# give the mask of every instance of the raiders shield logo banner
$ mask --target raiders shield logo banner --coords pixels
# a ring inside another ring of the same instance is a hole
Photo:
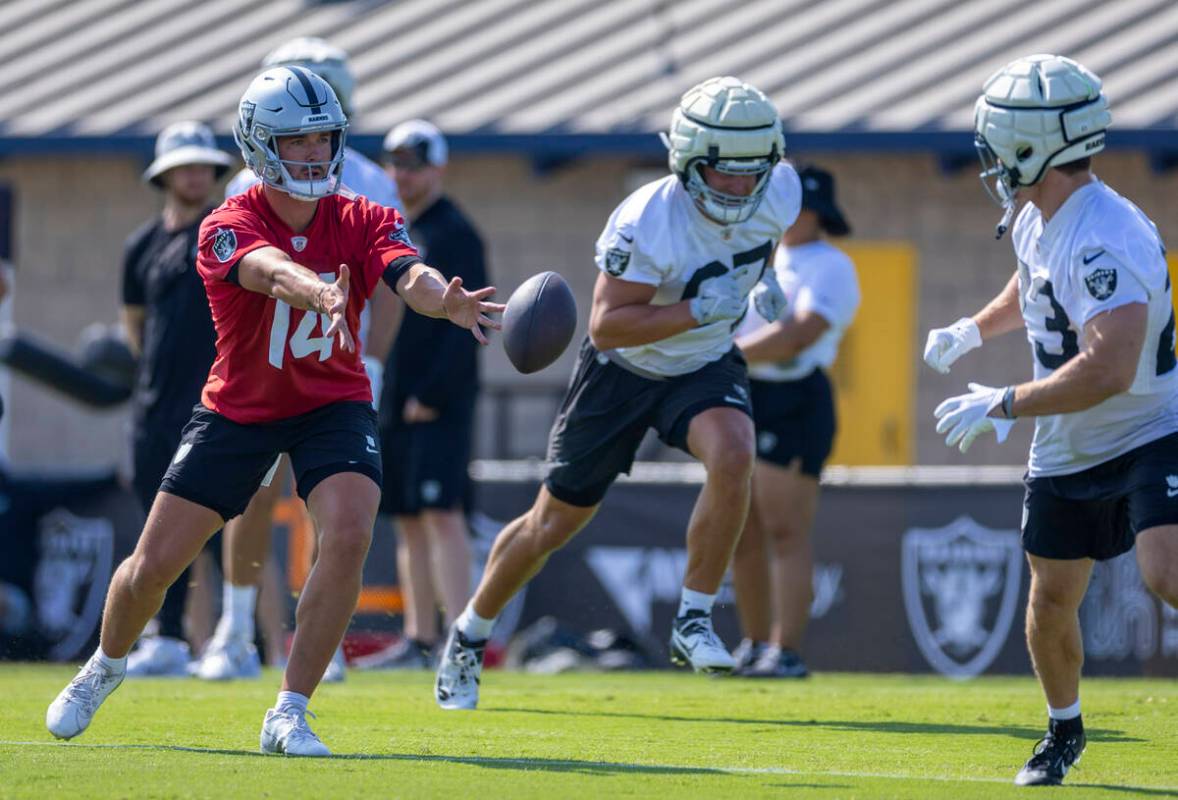
[[[218,228],[215,233],[212,249],[214,254],[222,264],[230,260],[236,251],[237,247],[237,241],[235,233],[231,228]]]
[[[1115,293],[1117,286],[1117,274],[1115,268],[1098,268],[1085,277],[1084,281],[1088,291],[1095,300],[1106,300]]]
[[[622,275],[628,266],[632,254],[628,251],[616,248],[610,248],[606,251],[605,258],[605,268],[607,273],[613,276],[618,276]]]
[[[908,622],[919,649],[933,669],[948,676],[958,678],[974,677],[987,669],[998,654],[1011,631],[1021,584],[1022,552],[1018,531],[987,529],[965,515],[941,529],[909,529],[903,536],[901,550],[901,581]]]
[[[49,655],[54,661],[81,657],[81,651],[100,621],[107,587],[114,565],[115,533],[113,524],[108,519],[78,516],[63,508],[58,508],[41,518],[39,534],[41,556],[34,577],[35,604],[40,632],[51,644]]]

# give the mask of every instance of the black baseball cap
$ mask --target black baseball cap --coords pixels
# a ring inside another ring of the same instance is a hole
[[[834,179],[831,173],[816,167],[808,166],[798,170],[802,188],[802,208],[814,211],[819,217],[820,226],[829,235],[838,237],[848,235],[851,229],[843,213],[836,204],[835,195]]]

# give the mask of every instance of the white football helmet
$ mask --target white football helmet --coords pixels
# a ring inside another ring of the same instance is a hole
[[[669,132],[660,135],[669,152],[669,167],[678,176],[701,212],[721,224],[740,223],[752,217],[764,196],[772,168],[783,157],[785,145],[782,123],[772,102],[759,90],[733,77],[715,77],[702,82],[685,93],[673,114]],[[704,164],[724,173],[759,176],[755,189],[749,196],[728,195],[706,185],[700,168]]]
[[[316,73],[331,85],[345,113],[349,118],[353,115],[352,97],[355,81],[349,65],[347,52],[318,37],[298,37],[284,43],[269,53],[261,63],[264,68],[279,66],[302,66]]]
[[[1015,194],[1019,187],[1032,186],[1041,180],[1048,169],[1095,154],[1105,147],[1105,132],[1111,121],[1107,100],[1101,91],[1101,79],[1080,64],[1062,56],[1037,54],[1012,61],[989,77],[975,105],[975,143],[983,168],[980,176],[987,191],[1005,211],[996,233],[1000,238],[1009,225],[1015,206]]]
[[[287,193],[298,199],[311,201],[333,194],[338,190],[344,157],[344,146],[348,124],[346,116],[330,85],[310,70],[295,65],[268,69],[253,80],[242,97],[233,133],[246,165],[255,172],[263,183]],[[325,162],[296,162],[283,160],[279,157],[277,138],[321,131],[332,132],[331,159]],[[326,167],[324,177],[296,180],[292,175],[291,168]]]

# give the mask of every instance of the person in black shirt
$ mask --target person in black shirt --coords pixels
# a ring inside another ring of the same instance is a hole
[[[375,667],[426,667],[429,652],[438,639],[437,605],[439,601],[447,628],[469,600],[471,560],[469,536],[464,513],[470,490],[468,472],[478,381],[477,343],[433,319],[409,313],[403,318],[386,367],[380,414],[383,441],[384,481],[381,512],[394,515],[397,529],[397,569],[405,606],[405,640],[358,663]],[[483,286],[487,281],[483,241],[465,214],[443,192],[448,146],[438,129],[424,120],[410,120],[392,129],[383,143],[386,166],[398,186],[409,222],[409,233],[423,258],[449,277],[460,277],[467,286]]]
[[[148,512],[206,380],[215,355],[215,334],[206,294],[195,265],[199,225],[212,209],[209,203],[216,182],[231,165],[230,155],[217,149],[211,130],[201,122],[177,122],[162,130],[156,142],[156,156],[142,178],[164,193],[164,210],[133,233],[126,240],[122,286],[122,319],[128,340],[139,361],[132,401],[133,489]],[[188,570],[169,589],[159,616],[159,635],[141,639],[128,661],[127,675],[185,675],[190,653],[181,627],[188,586]]]

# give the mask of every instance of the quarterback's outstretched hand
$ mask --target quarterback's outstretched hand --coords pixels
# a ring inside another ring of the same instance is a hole
[[[765,274],[752,291],[754,305],[759,315],[768,322],[775,322],[783,316],[788,304],[787,299],[777,280],[775,272],[771,268],[766,270]]]
[[[482,330],[482,326],[497,330],[501,329],[501,323],[485,315],[491,313],[502,313],[505,309],[505,305],[484,301],[496,292],[495,287],[485,287],[470,293],[462,287],[462,279],[457,276],[451,279],[445,290],[442,302],[447,318],[457,326],[470,330],[480,344],[487,345],[488,341]]]
[[[328,315],[330,323],[323,335],[329,339],[338,332],[339,340],[342,349],[350,352],[356,347],[346,321],[346,313],[348,300],[350,273],[346,264],[341,264],[336,282],[326,285],[321,291],[319,299],[320,313]]]
[[[747,301],[731,272],[723,275],[705,280],[700,284],[698,295],[690,300],[690,313],[699,325],[705,325],[724,320],[732,320],[741,316],[747,307]]]
[[[994,430],[998,443],[1004,442],[1016,420],[988,416],[992,411],[1001,406],[1005,389],[986,386],[978,383],[968,383],[969,393],[948,398],[935,408],[934,415],[939,420],[935,430],[939,433],[947,433],[945,445],[952,447],[960,442],[960,451],[965,454],[977,437],[989,431]]]
[[[925,363],[942,374],[947,374],[952,364],[964,354],[983,345],[980,330],[972,318],[964,317],[945,328],[937,328],[929,331],[923,356]]]

